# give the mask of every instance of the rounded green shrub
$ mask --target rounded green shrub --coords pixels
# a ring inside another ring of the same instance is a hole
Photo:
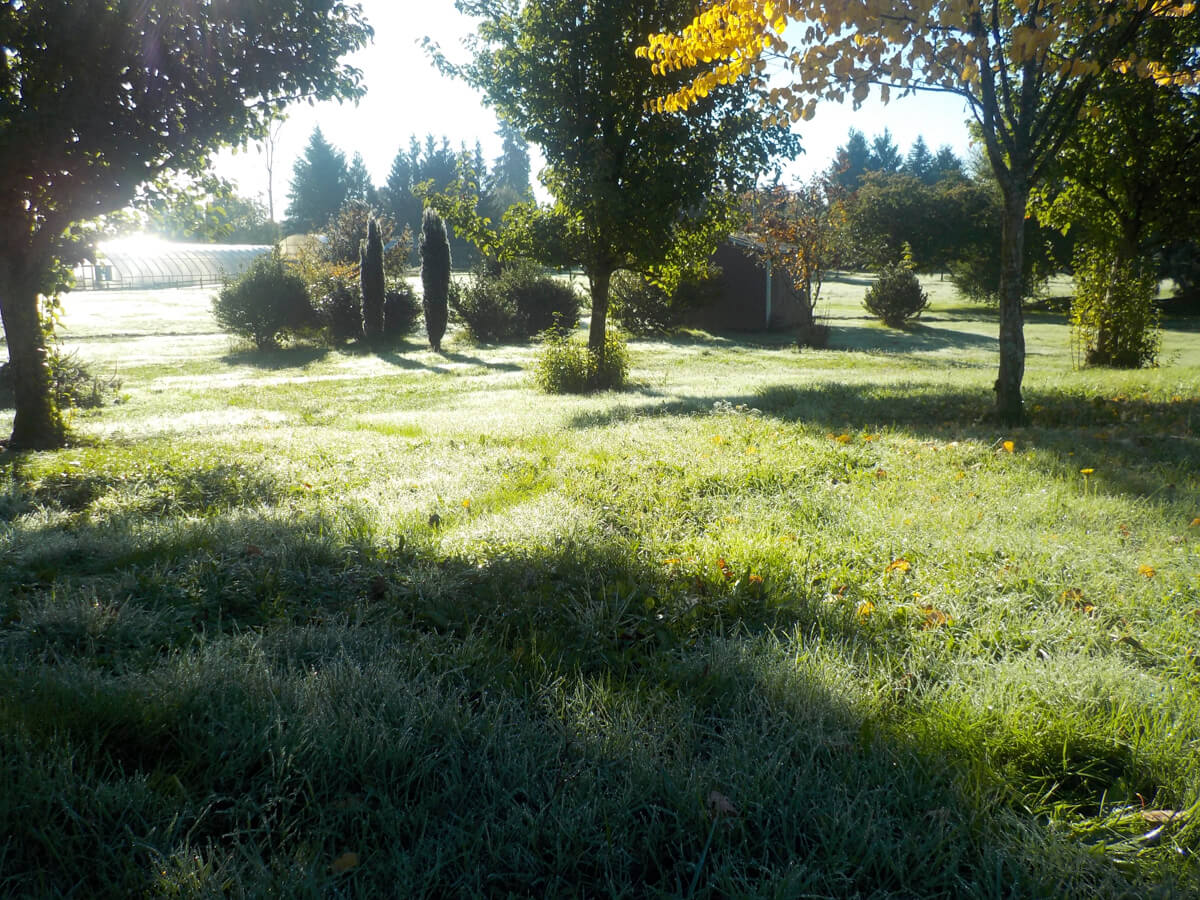
[[[656,335],[669,333],[685,324],[688,312],[712,302],[717,296],[716,281],[711,279],[687,279],[680,282],[673,292],[669,293],[640,274],[619,269],[611,278],[609,294],[609,312],[625,331],[637,335]]]
[[[473,340],[490,343],[522,342],[550,328],[569,330],[577,325],[579,313],[579,297],[573,288],[547,274],[535,262],[519,260],[500,267],[483,265],[477,268],[451,305]]]
[[[569,338],[563,331],[549,330],[535,366],[534,377],[539,387],[547,393],[586,393],[603,390],[618,390],[626,386],[629,372],[629,359],[627,346],[620,336],[611,332],[606,335],[603,356],[598,356],[583,343]]]
[[[875,282],[867,291],[863,301],[864,307],[890,327],[902,327],[918,317],[930,304],[908,259],[883,268]]]
[[[1144,368],[1155,364],[1161,345],[1160,313],[1155,303],[1158,279],[1151,267],[1143,261],[1122,259],[1112,247],[1079,245],[1074,256],[1074,276],[1076,292],[1071,309],[1072,338],[1076,353],[1082,353],[1085,364],[1121,368]]]
[[[386,338],[397,338],[409,334],[415,327],[421,315],[422,308],[414,290],[406,282],[401,281],[395,283],[391,289],[387,290],[384,297],[383,316],[383,333]]]
[[[330,275],[322,286],[326,289],[314,302],[315,313],[327,340],[332,344],[336,344],[361,338],[363,333],[360,294],[360,286],[349,279],[338,278]]]
[[[305,283],[300,276],[290,271],[280,255],[276,253],[257,258],[242,275],[226,283],[213,302],[213,314],[219,325],[226,331],[250,339],[260,349],[277,347],[281,341],[315,327],[318,323]]]

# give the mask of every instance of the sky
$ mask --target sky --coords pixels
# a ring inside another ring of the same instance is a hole
[[[460,41],[474,30],[473,21],[457,12],[452,0],[360,0],[366,17],[375,30],[375,41],[348,60],[363,71],[368,94],[356,104],[301,104],[291,108],[277,140],[273,184],[277,219],[286,211],[288,187],[296,159],[302,153],[314,126],[320,126],[326,138],[350,157],[360,152],[375,184],[383,184],[397,151],[408,144],[410,134],[448,136],[453,147],[481,143],[486,160],[494,160],[500,153],[496,119],[479,94],[462,83],[442,76],[432,65],[420,44],[427,35],[454,60],[466,57]],[[787,170],[787,178],[802,178],[827,167],[852,127],[864,132],[869,139],[887,128],[903,153],[920,134],[932,150],[948,143],[964,160],[970,150],[966,124],[968,115],[960,99],[946,95],[927,93],[882,104],[871,98],[856,112],[849,105],[819,104],[815,118],[796,127],[805,151]],[[244,195],[266,201],[268,182],[264,157],[253,146],[236,153],[224,151],[216,157],[216,173],[234,180]],[[535,175],[541,163],[535,148],[531,148]]]

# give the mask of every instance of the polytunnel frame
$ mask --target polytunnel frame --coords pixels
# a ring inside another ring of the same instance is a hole
[[[96,259],[82,261],[74,270],[76,290],[136,290],[220,286],[228,278],[241,274],[256,257],[272,252],[272,245],[178,243],[137,238],[105,242],[97,246]]]

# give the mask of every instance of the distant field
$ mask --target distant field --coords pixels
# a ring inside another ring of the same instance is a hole
[[[588,397],[545,397],[529,378],[537,347],[476,347],[454,330],[438,355],[416,335],[391,351],[302,347],[259,353],[216,331],[207,291],[68,295],[63,344],[122,383],[121,403],[73,415],[79,445],[50,454],[0,455],[0,896],[1197,897],[1200,884],[1200,319],[1167,322],[1160,367],[1138,373],[1074,368],[1063,317],[1029,314],[1026,395],[1034,424],[1007,431],[986,423],[997,362],[995,312],[961,302],[948,282],[925,280],[934,305],[910,331],[884,329],[860,308],[866,279],[848,274],[826,284],[830,348],[798,351],[787,335],[688,335],[631,342],[632,388]]]

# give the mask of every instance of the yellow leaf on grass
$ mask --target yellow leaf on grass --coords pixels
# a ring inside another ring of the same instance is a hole
[[[331,869],[336,873],[342,873],[358,866],[360,862],[358,854],[353,852],[348,852],[343,854],[334,860],[331,865]]]
[[[1003,442],[1002,446],[1005,451],[1009,453],[1013,453],[1015,449],[1015,444],[1012,440],[1008,440]]]
[[[870,616],[876,608],[874,603],[870,601],[863,601],[856,606],[856,614],[860,620],[864,620]]]
[[[849,444],[852,439],[850,435],[843,433],[835,437],[836,441],[841,444]]]
[[[906,573],[911,569],[911,564],[905,558],[896,558],[886,567],[885,572],[889,573],[893,571],[898,571],[902,573]]]
[[[1153,578],[1156,574],[1156,569],[1152,566],[1143,564],[1138,567],[1138,574],[1146,578]]]
[[[952,616],[945,612],[931,605],[919,605],[919,607],[925,616],[923,627],[928,630],[947,625],[953,622]]]
[[[1200,517],[1195,517],[1190,523],[1189,527],[1200,527]]]

